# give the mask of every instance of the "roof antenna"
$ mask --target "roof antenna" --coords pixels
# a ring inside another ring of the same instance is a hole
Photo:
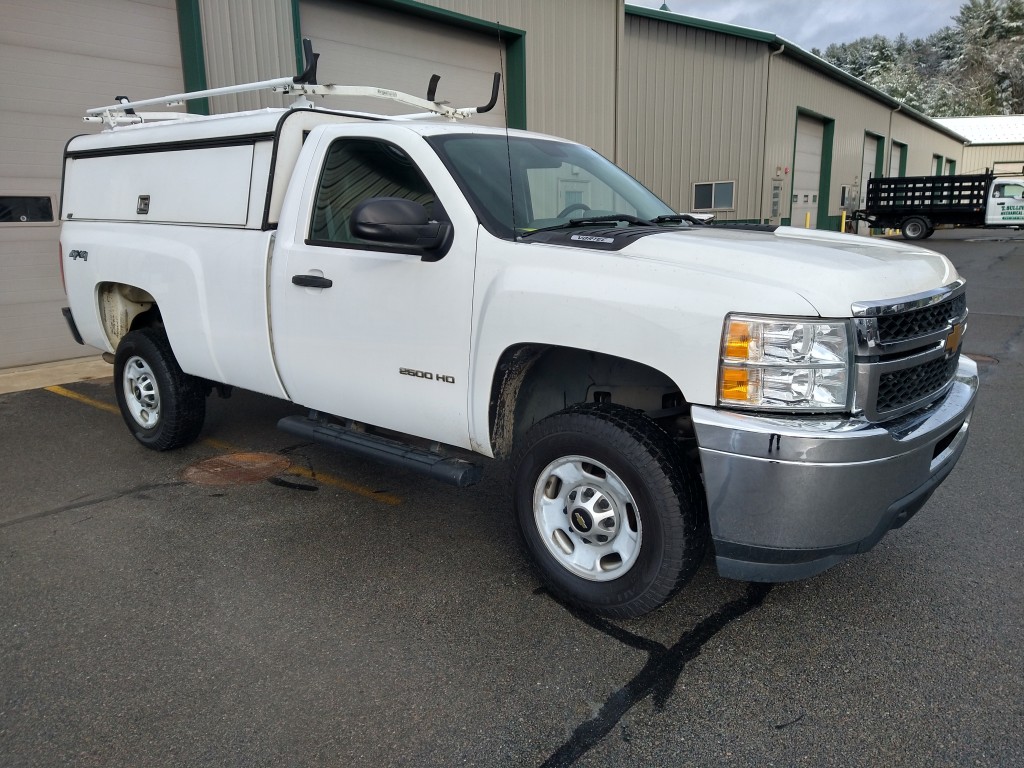
[[[303,72],[292,79],[295,84],[300,84],[317,85],[317,62],[320,54],[313,52],[312,44],[310,38],[303,38],[302,43],[305,62],[305,68]]]

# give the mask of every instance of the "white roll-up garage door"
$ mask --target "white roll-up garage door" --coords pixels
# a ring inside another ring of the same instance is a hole
[[[59,309],[66,304],[58,266],[58,210],[62,152],[67,141],[74,135],[99,130],[81,122],[86,108],[111,103],[116,95],[141,98],[181,92],[183,84],[175,0],[5,0],[0,31],[0,277],[0,368],[52,361],[97,353],[94,349],[74,343]]]
[[[505,47],[498,37],[360,3],[344,4],[322,0],[304,0],[299,4],[302,35],[311,39],[315,51],[319,53],[318,82],[350,85],[368,85],[406,92],[424,98],[431,74],[441,75],[436,97],[457,107],[484,105],[490,98],[493,73],[502,69],[500,56]],[[346,100],[345,108],[384,114],[399,114],[416,111],[381,99]],[[476,124],[504,126],[504,98],[500,94],[498,103],[492,112],[471,119]]]
[[[815,229],[817,222],[818,200],[820,188],[822,152],[824,133],[824,125],[821,120],[801,115],[797,117],[796,151],[794,164],[791,223],[796,227],[804,227],[807,222],[807,214],[809,214],[809,226]]]

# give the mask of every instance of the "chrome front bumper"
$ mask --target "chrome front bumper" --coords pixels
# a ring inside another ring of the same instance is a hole
[[[867,551],[891,529],[900,526],[919,510],[953,467],[964,450],[978,386],[977,365],[962,355],[952,386],[943,398],[925,408],[889,422],[873,424],[857,418],[791,417],[752,415],[694,405],[691,411],[698,440],[718,570],[723,577],[752,581],[789,581],[814,575],[857,553]]]

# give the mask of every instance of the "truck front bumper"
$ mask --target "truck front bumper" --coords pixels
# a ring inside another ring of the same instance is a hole
[[[873,546],[890,530],[901,526],[921,508],[955,464],[964,450],[978,386],[977,365],[963,355],[951,388],[944,397],[926,408],[890,422],[874,424],[855,418],[765,416],[694,406],[692,416],[698,440],[718,570],[723,577],[751,581],[782,582],[809,577]]]

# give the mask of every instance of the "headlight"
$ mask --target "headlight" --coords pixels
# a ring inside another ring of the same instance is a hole
[[[726,319],[723,335],[720,364],[718,402],[722,406],[813,411],[845,411],[848,402],[851,354],[847,322],[729,315]]]

